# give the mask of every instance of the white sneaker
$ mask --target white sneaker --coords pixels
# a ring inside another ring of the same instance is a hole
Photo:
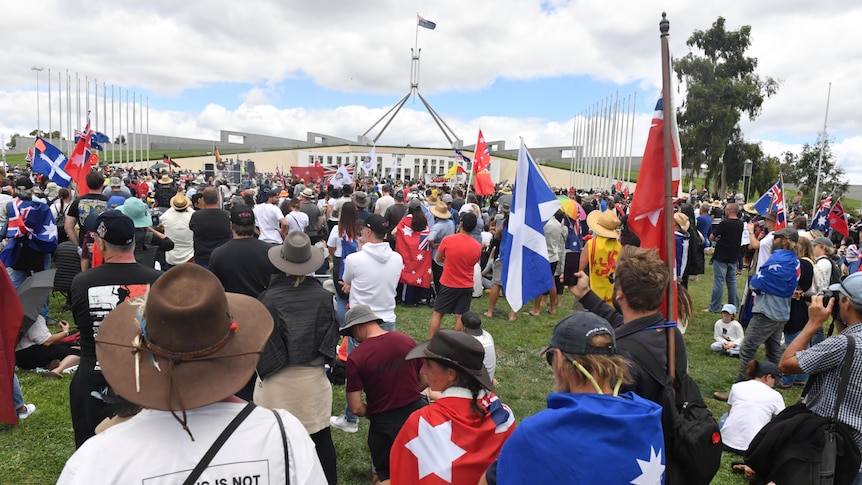
[[[33,404],[27,404],[25,405],[25,409],[23,412],[19,411],[17,412],[17,416],[19,420],[21,420],[25,419],[36,411],[36,406]]]
[[[354,433],[358,431],[359,427],[357,422],[352,422],[347,420],[344,414],[337,416],[330,416],[330,423],[332,427],[336,428],[348,433]]]

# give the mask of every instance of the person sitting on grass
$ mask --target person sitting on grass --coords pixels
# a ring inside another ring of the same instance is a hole
[[[724,449],[729,452],[739,455],[744,455],[755,435],[775,416],[785,408],[783,396],[774,389],[780,377],[780,372],[777,365],[768,361],[758,361],[752,360],[747,367],[746,374],[749,380],[736,383],[730,389],[728,403],[728,411],[720,418],[721,436]]]
[[[733,304],[726,304],[722,307],[721,314],[721,318],[715,322],[714,329],[714,342],[710,345],[710,349],[715,353],[722,355],[728,355],[732,357],[738,357],[739,353],[739,346],[743,339],[744,333],[742,326],[735,318],[736,308]]]

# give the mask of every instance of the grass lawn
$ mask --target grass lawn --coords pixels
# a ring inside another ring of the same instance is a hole
[[[34,371],[17,371],[26,401],[37,404],[37,412],[16,426],[0,425],[0,483],[29,484],[44,484],[56,482],[66,459],[74,452],[73,433],[68,409],[69,375],[61,380],[42,379]],[[485,319],[484,327],[494,336],[498,355],[496,376],[499,382],[496,392],[513,410],[518,421],[545,408],[545,398],[552,388],[552,374],[544,359],[537,354],[547,343],[554,325],[568,312],[563,311],[554,316],[544,313],[539,317],[520,315],[515,323],[507,322],[508,307],[502,298],[497,305],[504,313],[493,319]],[[689,285],[694,301],[695,313],[685,336],[690,364],[690,373],[698,383],[711,410],[717,419],[726,409],[726,404],[712,399],[712,392],[729,389],[738,371],[738,359],[713,355],[709,349],[716,315],[701,312],[708,305],[712,284],[711,266],[707,266],[707,274]],[[370,484],[370,460],[366,443],[368,421],[361,420],[359,433],[347,434],[333,428],[332,432],[338,456],[339,482],[345,484]],[[398,328],[418,341],[425,340],[431,309],[398,307]],[[725,454],[718,474],[712,484],[746,484],[745,479],[730,472],[730,462],[739,458]],[[345,402],[344,387],[334,387],[333,414],[340,414]],[[480,313],[487,309],[487,296],[474,300],[472,309]],[[59,314],[59,297],[52,301],[52,315],[71,320],[70,314]],[[798,396],[799,390],[782,391],[786,404],[792,404]],[[564,309],[571,309],[573,298],[568,292],[564,298]],[[451,328],[454,319],[448,316],[442,326]],[[739,288],[743,287],[743,277],[739,276]],[[764,359],[762,348],[757,358]]]

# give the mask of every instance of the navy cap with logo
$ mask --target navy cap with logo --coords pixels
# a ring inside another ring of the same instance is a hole
[[[134,234],[135,230],[134,223],[130,217],[117,210],[107,210],[98,215],[96,219],[94,231],[97,236],[107,242],[119,246],[126,246],[130,244],[134,241]]]
[[[606,320],[590,312],[577,312],[570,315],[561,321],[555,327],[550,342],[540,353],[541,356],[555,347],[565,352],[573,355],[594,354],[612,355],[617,353],[613,328]],[[590,343],[594,335],[610,335],[612,343],[607,347],[594,347]]]

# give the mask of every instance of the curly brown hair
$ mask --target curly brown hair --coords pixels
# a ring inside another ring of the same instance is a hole
[[[669,269],[664,261],[660,258],[655,249],[646,249],[627,245],[622,247],[615,272],[614,288],[622,291],[630,308],[636,311],[648,311],[657,310],[662,303],[663,297],[671,280]]]

